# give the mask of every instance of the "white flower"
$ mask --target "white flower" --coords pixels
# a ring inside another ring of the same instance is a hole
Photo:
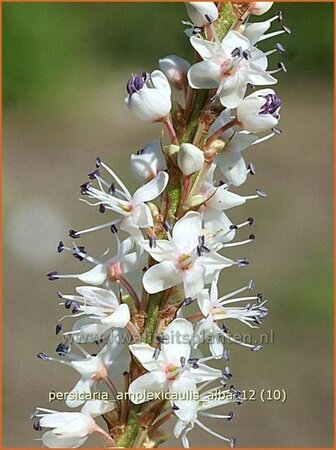
[[[131,155],[130,165],[130,169],[134,177],[142,181],[149,181],[157,176],[159,172],[164,171],[167,167],[165,158],[161,148],[161,143],[157,140],[153,140],[147,144],[140,150],[135,154]]]
[[[266,71],[267,67],[267,58],[262,51],[252,46],[248,39],[236,31],[230,31],[224,38],[221,43],[217,40],[214,42],[207,41],[200,37],[192,36],[190,39],[191,44],[204,60],[192,66],[188,73],[188,78],[190,86],[196,89],[208,89],[217,88],[217,93],[222,104],[228,108],[233,108],[237,107],[244,97],[248,83],[255,85],[274,84],[278,81]]]
[[[192,22],[194,26],[199,27],[203,27],[210,24],[218,19],[218,10],[216,5],[212,2],[206,2],[200,1],[202,2],[187,2],[185,3],[188,15]]]
[[[147,292],[152,293],[159,292],[182,283],[183,285],[186,297],[194,297],[199,291],[203,289],[207,276],[212,273],[235,264],[232,260],[226,258],[216,253],[217,248],[208,248],[204,236],[204,232],[202,229],[202,217],[200,213],[196,212],[188,212],[185,216],[176,222],[172,231],[172,236],[168,235],[169,240],[156,240],[156,246],[150,247],[149,243],[145,242],[141,243],[146,250],[159,263],[150,267],[145,273],[143,279],[143,285]]]
[[[232,387],[231,389],[224,389],[223,383],[209,390],[199,391],[199,398],[197,408],[194,416],[190,421],[178,419],[174,428],[174,436],[177,438],[181,437],[183,448],[190,448],[189,441],[187,435],[194,427],[196,425],[214,437],[229,443],[230,447],[234,447],[236,440],[235,438],[227,438],[215,432],[201,422],[200,418],[217,419],[231,421],[234,417],[234,412],[229,412],[226,414],[221,414],[209,412],[209,410],[221,406],[225,406],[232,403],[236,403],[240,404],[242,401],[238,391]],[[208,385],[210,383],[205,383],[204,387]]]
[[[51,448],[77,448],[84,444],[88,437],[93,433],[97,433],[101,435],[106,439],[108,438],[108,434],[103,429],[99,427],[90,415],[80,412],[60,412],[43,408],[37,408],[37,411],[34,417],[39,418],[39,421],[33,426],[37,431],[46,428],[51,428],[52,430],[44,433],[41,439],[44,446]]]
[[[214,380],[222,376],[222,372],[207,366],[201,362],[195,369],[189,361],[191,350],[191,341],[193,333],[193,328],[190,322],[179,317],[169,324],[164,333],[165,339],[161,345],[161,352],[157,353],[156,349],[145,343],[131,345],[130,349],[133,354],[148,372],[132,382],[129,388],[129,392],[130,398],[133,403],[142,403],[148,400],[149,394],[156,393],[163,394],[168,391],[172,398],[171,403],[175,405],[176,409],[175,414],[183,420],[191,420],[195,413],[197,406],[197,401],[194,397],[197,392],[196,383],[202,383],[210,380]],[[183,395],[189,397],[183,399]]]
[[[237,109],[237,118],[241,127],[250,132],[255,133],[259,133],[274,127],[277,125],[280,118],[279,111],[281,107],[281,102],[279,98],[272,89],[263,89],[254,92],[245,98],[244,99]]]
[[[126,106],[134,113],[137,118],[145,122],[151,122],[164,121],[170,112],[171,108],[171,89],[165,74],[158,70],[154,70],[151,74],[147,73],[133,76],[127,83],[127,91],[129,95],[125,99]]]
[[[248,10],[250,14],[258,16],[262,15],[268,11],[273,5],[274,2],[252,2]]]
[[[185,89],[187,82],[187,73],[190,67],[190,63],[184,59],[176,55],[170,55],[166,57],[159,60],[159,65],[160,69],[165,75],[171,84],[175,89],[180,90]]]
[[[102,332],[105,332],[112,328],[125,328],[130,320],[130,312],[127,304],[120,304],[116,296],[113,291],[91,286],[83,286],[75,288],[79,295],[61,295],[64,302],[60,304],[66,305],[69,309],[75,307],[78,312],[76,313],[76,317],[84,315],[88,316],[94,322],[95,321],[102,325],[100,328]],[[85,332],[85,328],[90,327],[83,325],[81,332]]]
[[[204,154],[199,148],[192,144],[188,143],[182,143],[177,155],[177,162],[178,166],[183,174],[187,176],[199,171],[203,167],[204,161]]]
[[[66,278],[75,278],[82,282],[95,286],[99,286],[104,285],[108,287],[112,282],[120,281],[128,291],[130,287],[125,276],[131,272],[139,268],[143,263],[144,252],[137,244],[134,238],[130,237],[121,242],[119,240],[116,235],[118,245],[117,254],[113,257],[104,262],[95,259],[87,255],[83,250],[76,246],[72,249],[65,247],[61,241],[59,245],[59,251],[66,250],[71,251],[78,259],[85,260],[94,265],[94,267],[88,271],[80,274],[58,274],[58,272],[52,272],[47,275],[50,281],[51,280]]]
[[[84,350],[84,348],[78,344],[74,344],[80,349],[84,356],[81,357],[73,352],[64,344],[60,344],[57,348],[57,353],[68,358],[70,360],[57,359],[41,353],[37,354],[40,359],[60,363],[76,370],[81,375],[80,379],[69,393],[66,402],[67,406],[73,408],[80,406],[86,402],[87,397],[92,397],[91,393],[100,390],[102,381],[109,384],[110,377],[114,379],[121,375],[124,372],[125,358],[117,358],[123,348],[123,336],[121,332],[114,330],[107,343],[97,355],[93,356]]]
[[[223,338],[228,340],[250,348],[255,351],[260,349],[259,345],[254,345],[238,341],[231,336],[226,329],[219,326],[218,322],[222,320],[235,319],[252,328],[257,328],[254,324],[261,324],[261,319],[267,316],[267,309],[263,306],[266,302],[262,300],[262,295],[232,298],[236,295],[242,292],[253,288],[253,283],[251,282],[246,286],[220,298],[219,299],[217,286],[218,276],[215,276],[212,283],[210,292],[206,289],[202,290],[197,297],[198,304],[204,319],[198,322],[195,331],[195,336],[194,345],[196,347],[209,337],[211,337],[209,344],[209,349],[214,357],[221,358],[224,352]],[[258,302],[252,305],[249,303],[245,306],[231,306],[237,303],[253,300]]]
[[[82,193],[92,199],[98,200],[93,204],[87,203],[92,206],[103,206],[103,212],[110,210],[119,213],[123,219],[119,218],[105,224],[85,230],[72,233],[72,237],[78,237],[82,234],[111,226],[118,223],[121,219],[120,228],[125,231],[136,233],[139,228],[147,228],[153,226],[153,219],[150,209],[146,203],[155,199],[163,192],[168,182],[169,177],[167,173],[162,171],[158,172],[157,176],[140,188],[132,195],[125,185],[113,171],[100,160],[99,165],[105,169],[111,176],[114,181],[119,185],[120,189],[116,188],[114,184],[108,183],[101,177],[98,169],[90,174],[92,179],[96,179],[99,185],[99,189],[95,188],[89,183],[82,185]]]

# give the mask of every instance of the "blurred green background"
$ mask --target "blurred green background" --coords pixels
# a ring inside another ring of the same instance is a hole
[[[55,255],[55,246],[60,238],[66,241],[67,229],[85,227],[103,219],[79,202],[79,186],[92,168],[95,157],[100,154],[125,180],[129,180],[127,155],[142,147],[148,140],[160,137],[160,126],[139,123],[124,107],[125,84],[130,73],[156,69],[158,58],[175,53],[190,59],[192,54],[180,20],[187,19],[183,3],[4,3],[3,9],[4,189],[4,431],[4,446],[31,447],[38,434],[32,431],[29,415],[36,405],[48,407],[47,394],[51,389],[68,390],[77,378],[71,371],[36,360],[35,354],[41,350],[51,354],[58,342],[53,332],[56,319],[64,313],[58,305],[56,289],[69,293],[74,283],[47,283],[45,273],[54,268],[64,273],[82,269],[69,257]],[[240,447],[332,447],[332,313],[332,243],[333,3],[275,3],[270,13],[254,20],[262,20],[278,9],[284,10],[284,24],[291,28],[292,34],[264,42],[261,48],[267,50],[277,42],[282,42],[288,50],[282,57],[289,73],[280,75],[277,90],[283,101],[281,125],[283,135],[246,152],[246,161],[256,163],[258,173],[236,192],[249,195],[259,186],[270,194],[266,201],[257,201],[228,213],[234,222],[252,215],[256,218],[256,242],[250,247],[228,252],[230,257],[247,256],[252,264],[245,270],[226,270],[223,274],[223,292],[237,288],[251,278],[255,279],[257,291],[262,290],[269,299],[270,316],[266,320],[260,332],[274,330],[274,343],[255,355],[241,348],[230,348],[232,355],[230,363],[236,386],[247,389],[286,389],[288,397],[285,403],[247,402],[239,408],[234,422],[212,425],[227,436],[238,435]],[[110,234],[102,232],[84,239],[90,252],[97,255],[113,244]],[[193,446],[220,447],[221,443],[200,432],[195,432],[191,440]],[[278,55],[271,58],[270,67],[276,67]],[[52,404],[51,408],[62,409],[62,405]],[[176,440],[169,445],[180,446]],[[88,440],[88,447],[96,442]]]

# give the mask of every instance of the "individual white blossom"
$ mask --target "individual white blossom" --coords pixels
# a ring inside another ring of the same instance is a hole
[[[269,129],[277,126],[280,118],[279,112],[281,107],[281,101],[274,91],[271,89],[263,89],[254,92],[245,98],[237,108],[237,119],[240,125],[243,129],[253,133],[260,133]]]
[[[147,73],[133,76],[127,83],[127,89],[128,95],[125,99],[125,104],[137,118],[145,122],[155,122],[164,121],[169,114],[171,109],[171,90],[170,85],[164,73],[158,70],[154,70],[151,74]]]
[[[185,2],[187,12],[194,26],[199,27],[203,27],[210,24],[218,19],[218,10],[216,4],[212,2],[205,2]]]
[[[228,108],[234,108],[238,106],[243,99],[248,84],[257,85],[274,84],[278,81],[266,70],[268,65],[267,58],[262,51],[252,46],[248,39],[236,31],[230,31],[220,43],[217,39],[215,42],[207,41],[200,37],[193,35],[190,39],[191,44],[204,60],[193,65],[188,72],[188,78],[190,86],[196,89],[211,89],[216,88],[216,94],[223,105]]]
[[[187,85],[187,73],[190,67],[190,63],[184,59],[176,55],[170,55],[159,60],[159,65],[160,69],[165,75],[171,84],[175,89],[180,90],[185,89]]]
[[[161,146],[160,142],[157,140],[153,140],[147,144],[135,154],[131,154],[130,165],[130,169],[134,177],[141,181],[149,181],[158,176],[159,172],[166,170],[167,167],[166,162]]]
[[[194,144],[184,143],[180,147],[177,156],[177,162],[180,169],[183,174],[187,176],[191,175],[201,169],[204,163],[204,153],[198,148]]]
[[[202,217],[200,213],[196,212],[188,212],[183,218],[176,222],[173,228],[171,237],[168,233],[168,240],[157,240],[155,246],[151,246],[148,242],[141,243],[146,250],[158,263],[150,267],[145,273],[143,279],[143,285],[147,292],[152,293],[159,292],[182,283],[186,297],[193,297],[203,288],[206,281],[207,274],[215,272],[224,268],[229,267],[235,262],[217,253],[218,246],[215,248],[208,248],[204,238],[204,232],[202,229]]]

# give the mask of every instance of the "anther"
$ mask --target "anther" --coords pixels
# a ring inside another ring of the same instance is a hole
[[[250,163],[247,168],[248,171],[252,176],[256,174],[256,168],[254,164],[252,163]]]
[[[153,359],[157,360],[159,357],[160,353],[160,349],[158,348],[156,348],[153,354]]]
[[[273,127],[272,130],[276,135],[280,135],[282,132],[282,130],[276,127]]]
[[[226,349],[223,350],[223,356],[222,354],[223,359],[227,360],[227,362],[230,358],[230,351]]]
[[[255,240],[256,239],[255,234],[250,234],[249,237],[250,240]]]
[[[180,363],[182,368],[185,367],[186,362],[186,358],[182,356],[180,359]]]
[[[229,412],[228,415],[227,420],[230,421],[235,417],[235,413],[233,412]]]
[[[180,409],[176,404],[173,404],[172,407],[173,410],[176,411]]]
[[[60,343],[57,347],[55,351],[56,351],[57,354],[61,356],[69,352],[69,347],[62,343]]]
[[[249,263],[249,261],[245,258],[241,258],[237,260],[238,267],[244,267],[248,265]]]
[[[112,224],[110,228],[111,232],[114,234],[116,234],[118,230],[117,229],[116,225],[114,224]]]
[[[254,281],[252,280],[250,280],[247,287],[249,289],[247,290],[252,290],[254,287]]]
[[[260,189],[257,189],[256,192],[258,196],[263,198],[267,197],[267,193],[264,191]]]
[[[90,187],[91,187],[91,183],[87,182],[85,183],[84,183],[80,186],[81,190],[81,194],[83,195],[87,195]]]
[[[281,22],[283,19],[283,15],[282,11],[278,10],[277,12],[276,10],[276,15],[279,22]]]
[[[41,431],[42,429],[42,425],[41,427],[39,420],[38,422],[34,422],[33,425],[33,429],[36,431]]]
[[[58,274],[58,272],[56,271],[52,271],[47,274],[47,277],[49,281],[54,281],[59,279]]]
[[[101,164],[101,160],[100,157],[97,157],[95,162],[96,166],[96,168],[99,168]]]
[[[63,294],[61,292],[57,292],[57,296],[61,299],[63,299]]]
[[[238,229],[238,226],[234,224],[231,224],[229,227],[230,230],[233,230]]]
[[[283,26],[282,29],[285,33],[290,34],[291,34],[291,31],[289,27],[285,26]]]
[[[229,444],[231,448],[234,448],[235,447],[237,442],[237,438],[235,437],[231,437],[233,438],[230,438]]]
[[[257,352],[259,351],[264,347],[260,344],[255,346],[250,350],[253,352]]]
[[[55,330],[57,336],[61,331],[63,327],[62,324],[57,324]]]
[[[149,247],[152,248],[156,248],[156,236],[150,236],[149,239]]]
[[[104,212],[105,214],[106,208],[103,204],[102,204],[100,204],[99,208],[99,212],[103,214]]]
[[[80,234],[76,231],[72,229],[70,229],[69,232],[69,236],[74,239],[80,238]]]
[[[287,73],[287,69],[284,63],[283,62],[279,62],[277,65],[277,67],[283,71],[283,72]]]
[[[163,227],[166,232],[168,232],[172,230],[172,226],[171,225],[168,221],[164,221],[162,224]]]
[[[64,305],[66,309],[70,309],[72,305],[72,300],[67,299],[64,304]]]
[[[112,183],[109,188],[108,191],[109,194],[112,195],[115,193],[115,185],[116,184]]]
[[[60,241],[57,247],[57,252],[60,253],[64,250],[64,245],[62,241]]]
[[[188,306],[193,303],[193,299],[191,297],[187,297],[183,302],[183,306]]]
[[[285,48],[281,43],[277,43],[275,46],[275,48],[278,52],[283,53],[287,50]]]
[[[163,334],[161,335],[156,335],[156,341],[161,344],[165,343],[166,340],[167,342],[167,336]]]
[[[253,225],[255,221],[254,217],[251,216],[247,218],[247,221],[251,227]]]
[[[42,352],[41,352],[36,355],[39,359],[44,360],[49,360],[50,357],[46,354]]]
[[[88,176],[90,180],[94,180],[98,177],[100,176],[100,172],[98,168],[94,169],[96,170],[91,171],[88,175]]]

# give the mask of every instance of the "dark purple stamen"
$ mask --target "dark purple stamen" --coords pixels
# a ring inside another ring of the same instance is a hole
[[[263,347],[260,343],[259,345],[257,345],[251,349],[252,352],[256,352],[260,351]]]
[[[156,248],[156,236],[150,236],[149,239],[149,247],[152,248]]]
[[[255,221],[254,217],[250,216],[252,217],[248,217],[247,220],[248,223],[249,221],[249,225],[252,226],[253,225]]]
[[[49,281],[54,281],[59,279],[58,274],[58,272],[56,271],[52,271],[47,274],[47,277]]]
[[[184,300],[183,305],[184,306],[188,306],[193,303],[193,299],[190,297],[188,297]]]
[[[235,416],[234,412],[229,412],[228,415],[227,420],[230,421],[235,417]]]
[[[158,348],[156,348],[153,354],[153,359],[156,359],[157,360],[160,354],[160,349]]]
[[[95,165],[96,163],[96,168],[99,168],[101,164],[101,160],[100,157],[97,157],[96,160]]]
[[[233,230],[238,229],[238,226],[234,224],[231,224],[229,227],[230,230]]]
[[[80,238],[80,234],[78,234],[78,232],[72,229],[70,229],[69,232],[69,236],[74,239]]]
[[[163,227],[166,232],[168,232],[172,230],[172,226],[171,225],[168,221],[164,221],[162,224]]]
[[[56,327],[55,332],[56,330],[56,335],[58,335],[61,331],[63,327],[62,324],[57,324]]]
[[[91,184],[89,182],[85,182],[87,183],[84,183],[80,186],[81,190],[81,194],[83,195],[87,195],[90,187],[91,187]]]
[[[251,58],[251,54],[249,50],[244,50],[246,51],[243,51],[242,56],[245,57],[243,58],[247,60]]]
[[[225,349],[223,351],[223,356],[222,354],[223,359],[228,360],[230,359],[230,354],[229,350]]]
[[[33,424],[33,429],[36,431],[40,431],[42,430],[42,426],[41,426],[39,421],[34,423]]]
[[[241,258],[237,260],[237,261],[239,267],[244,267],[248,265],[249,265],[249,261],[245,258]]]
[[[116,184],[112,183],[108,190],[108,192],[110,195],[114,195],[115,191],[115,185]]]
[[[176,411],[180,409],[177,405],[173,404],[172,407],[173,410]]]
[[[67,299],[64,304],[64,305],[66,309],[70,309],[72,305],[72,300]]]
[[[69,352],[69,346],[64,345],[66,344],[61,343],[57,346],[56,351],[56,353],[61,356]]]
[[[116,234],[118,230],[117,229],[116,225],[114,224],[112,224],[110,228],[111,232],[114,234]]]
[[[72,313],[72,314],[76,314],[79,310],[79,306],[75,303],[73,301],[72,306],[73,306]]]
[[[146,82],[150,79],[150,74],[146,72],[145,72],[141,74],[143,75],[136,75],[132,76],[132,78],[128,80],[126,87],[127,93],[128,91],[129,96],[131,96],[135,93],[141,90]]]
[[[62,241],[60,241],[57,247],[57,252],[60,253],[64,250],[64,245]]]
[[[231,56],[234,57],[241,57],[243,56],[243,52],[241,47],[236,47],[233,51],[232,49]]]
[[[85,254],[86,254],[86,251],[84,246],[80,246],[78,247],[73,249],[73,256],[80,261],[83,261],[84,259],[84,258],[80,253]]]
[[[89,179],[94,180],[98,177],[100,176],[100,172],[98,168],[94,169],[96,170],[91,171],[88,175]]]
[[[264,96],[259,97],[263,97],[266,101],[264,105],[261,108],[259,112],[260,115],[266,114],[270,114],[273,115],[277,114],[278,110],[281,106],[281,101],[279,97],[275,94],[268,94]]]
[[[235,447],[237,442],[237,438],[236,437],[232,437],[230,440],[230,444],[229,442],[231,448],[234,448]]]
[[[254,164],[252,163],[250,163],[247,168],[250,174],[250,175],[254,176],[256,173],[256,168]]]
[[[41,352],[36,355],[39,359],[44,360],[49,360],[49,356],[42,352]]]
[[[255,240],[256,239],[255,234],[250,234],[249,237],[250,240]]]
[[[260,189],[257,189],[256,192],[259,197],[265,198],[267,197],[267,193],[264,191]]]
[[[99,207],[99,212],[103,214],[104,212],[105,214],[106,209],[104,205],[102,204],[100,204]]]

